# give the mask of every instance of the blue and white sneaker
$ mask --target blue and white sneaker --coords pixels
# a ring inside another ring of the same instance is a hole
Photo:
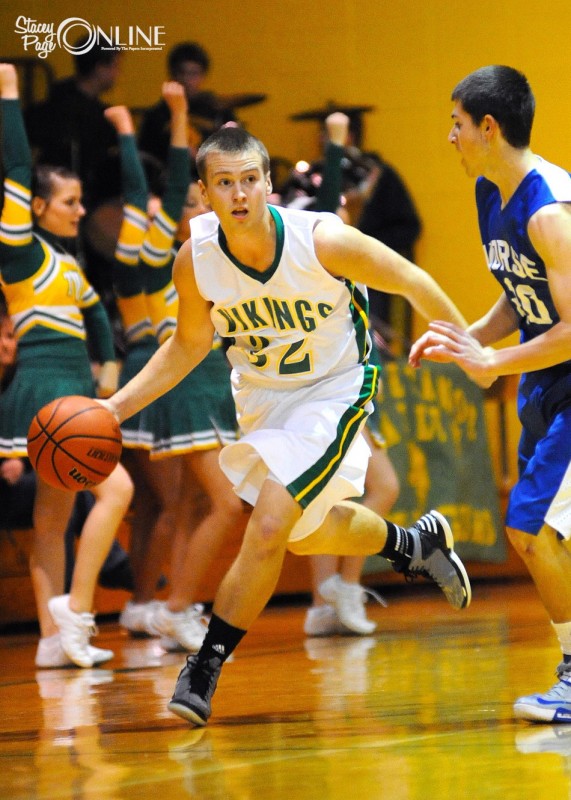
[[[550,689],[542,694],[534,694],[518,698],[514,704],[514,713],[516,718],[537,722],[556,723],[571,723],[571,663],[561,662],[558,666],[556,671],[559,681]]]
[[[571,727],[567,724],[554,724],[550,725],[535,725],[525,726],[517,732],[515,739],[516,748],[521,753],[527,754],[544,753],[552,753],[567,757],[571,755]]]

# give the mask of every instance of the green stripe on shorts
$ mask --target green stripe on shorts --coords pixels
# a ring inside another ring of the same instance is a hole
[[[324,454],[314,465],[286,487],[295,500],[300,504],[302,508],[306,508],[319,494],[335,474],[339,464],[359,433],[368,415],[364,407],[376,395],[378,384],[378,371],[376,367],[368,365],[364,369],[364,378],[358,399],[354,405],[350,406],[341,418],[338,424],[336,438],[327,449]]]

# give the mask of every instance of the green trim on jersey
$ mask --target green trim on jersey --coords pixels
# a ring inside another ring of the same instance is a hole
[[[358,349],[360,362],[365,362],[368,358],[370,350],[370,338],[368,334],[368,308],[369,306],[367,297],[362,293],[357,285],[345,279],[346,284],[351,296],[350,309],[356,333],[356,342]]]
[[[378,368],[369,365],[364,367],[364,376],[358,399],[355,404],[350,406],[340,419],[337,429],[337,436],[320,459],[314,465],[286,487],[289,492],[302,508],[306,508],[319,494],[335,474],[339,464],[353,443],[368,415],[365,407],[376,395],[378,387]]]
[[[271,215],[274,221],[276,228],[276,249],[274,259],[271,265],[265,271],[260,272],[243,264],[233,256],[228,247],[225,235],[221,227],[219,225],[218,234],[218,242],[221,249],[234,265],[243,273],[263,284],[267,283],[274,275],[279,265],[283,252],[285,236],[284,231],[284,223],[277,209],[272,206],[268,206]]]

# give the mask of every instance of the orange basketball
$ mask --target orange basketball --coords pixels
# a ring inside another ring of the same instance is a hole
[[[59,398],[42,407],[36,414],[28,430],[28,456],[32,465],[40,477],[51,486],[76,491],[92,488],[106,479],[118,463],[122,448],[122,438],[119,425],[112,413],[91,398],[73,395]]]

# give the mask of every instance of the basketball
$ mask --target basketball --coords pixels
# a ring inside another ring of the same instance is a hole
[[[122,448],[122,437],[118,422],[110,411],[91,398],[73,395],[56,399],[42,407],[35,415],[29,428],[27,442],[29,460],[39,476],[47,483],[56,488],[78,491],[95,487],[108,477],[118,463]]]

